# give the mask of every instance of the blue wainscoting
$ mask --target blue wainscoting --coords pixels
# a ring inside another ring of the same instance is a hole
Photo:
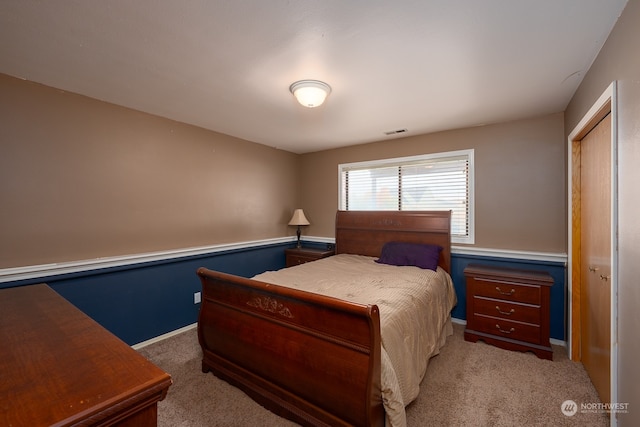
[[[550,309],[551,313],[550,326],[550,338],[565,342],[566,300],[566,269],[565,262],[512,258],[506,258],[502,256],[467,255],[452,253],[452,277],[456,291],[458,302],[452,313],[452,317],[466,321],[466,291],[465,278],[463,272],[465,267],[469,264],[481,264],[531,270],[545,271],[549,273],[554,281],[551,291]]]
[[[93,270],[0,283],[0,288],[42,283],[46,283],[66,299],[130,346],[159,336],[196,322],[200,304],[194,304],[194,293],[202,290],[196,271],[200,266],[245,277],[249,277],[268,270],[284,268],[285,264],[284,249],[295,245],[287,242],[277,244],[230,250],[216,251],[212,253]]]
[[[7,280],[8,274],[0,282],[0,288],[27,285],[37,283],[47,283],[61,295],[118,337],[130,345],[149,340],[192,324],[196,322],[200,305],[194,303],[194,294],[202,289],[195,272],[200,266],[249,278],[266,270],[276,270],[285,267],[284,249],[294,247],[295,243],[288,240],[264,244],[257,242],[233,249],[215,248],[193,255],[174,255],[147,262],[132,262],[112,267],[100,268],[93,267],[73,272],[42,274],[27,279]],[[537,261],[513,258],[459,254],[452,253],[452,275],[457,295],[458,303],[452,314],[454,318],[466,320],[466,295],[463,271],[468,263],[479,263],[548,271],[554,279],[551,295],[551,338],[565,341],[565,270],[564,262]],[[305,246],[324,247],[331,244],[328,238],[316,241],[304,241]]]

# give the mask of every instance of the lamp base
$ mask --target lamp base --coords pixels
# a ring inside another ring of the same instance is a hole
[[[299,225],[297,227],[297,233],[296,231],[297,237],[297,249],[300,249],[301,247],[301,240],[300,242],[301,234],[301,229]]]

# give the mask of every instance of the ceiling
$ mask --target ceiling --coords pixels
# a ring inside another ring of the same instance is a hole
[[[4,0],[0,2],[0,72],[32,81],[296,153],[303,153],[393,138],[518,119],[563,111],[613,28],[627,0],[280,0],[178,0],[60,0],[56,1]],[[288,90],[292,82],[303,79],[321,79],[333,88],[324,105],[310,109],[299,105]],[[402,129],[407,131],[388,136],[384,134]]]

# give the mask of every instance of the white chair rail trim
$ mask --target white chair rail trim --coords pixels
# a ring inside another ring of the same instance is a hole
[[[561,263],[566,266],[568,258],[566,253],[560,253],[538,252],[530,251],[508,250],[472,247],[471,247],[452,246],[452,254],[466,255],[503,258],[509,258],[536,261],[543,261]]]
[[[0,269],[0,283],[23,280],[96,270],[100,269],[118,267],[157,261],[162,261],[200,255],[212,254],[218,252],[263,246],[290,242],[295,240],[295,236],[288,237],[233,243],[154,252],[74,261],[46,264]]]
[[[524,260],[552,262],[561,263],[566,266],[568,257],[566,253],[558,253],[512,250],[496,249],[465,246],[460,246],[452,245],[451,250],[452,254],[491,257],[520,259]],[[313,242],[324,243],[335,243],[335,239],[323,237],[305,236],[304,240]]]
[[[295,241],[295,236],[288,237],[197,247],[137,254],[46,264],[0,269],[0,283],[24,280],[110,268],[126,266],[150,262],[168,260],[200,255],[205,255],[219,252],[264,246]],[[559,253],[548,253],[508,250],[488,249],[484,248],[452,246],[452,254],[493,257],[555,262],[567,264],[567,254]],[[312,242],[334,244],[336,239],[324,237],[305,236],[304,240]]]

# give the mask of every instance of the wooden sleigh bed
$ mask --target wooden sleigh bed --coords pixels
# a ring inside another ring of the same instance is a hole
[[[379,305],[358,303],[297,289],[200,268],[197,273],[202,281],[203,295],[198,322],[198,337],[203,352],[202,369],[204,373],[211,371],[217,376],[245,391],[250,397],[275,413],[303,425],[332,425],[384,426],[385,422],[381,378],[382,360],[386,353],[382,346]],[[338,211],[336,215],[336,255],[353,254],[379,258],[383,247],[387,242],[428,243],[442,247],[438,261],[438,268],[450,273],[450,212],[446,211]],[[450,326],[451,306],[444,307],[440,316]],[[426,359],[439,351],[438,347]]]

